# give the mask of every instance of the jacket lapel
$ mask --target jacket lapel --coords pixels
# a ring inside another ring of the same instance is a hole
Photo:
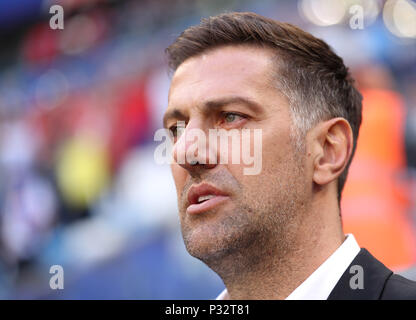
[[[379,299],[383,291],[387,279],[392,275],[392,271],[386,267],[369,253],[366,249],[362,248],[356,257],[344,273],[330,294],[327,300],[375,300]],[[364,279],[363,284],[364,282],[363,288],[355,288],[350,285],[350,281],[355,281],[352,279],[356,274],[357,267],[351,268],[354,266],[362,266],[362,274]]]

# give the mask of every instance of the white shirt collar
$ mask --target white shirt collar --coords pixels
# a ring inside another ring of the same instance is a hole
[[[360,251],[360,247],[352,234],[347,234],[346,238],[340,247],[324,262],[300,285],[285,299],[287,300],[326,300],[342,275]],[[223,300],[227,293],[225,288],[215,300]]]

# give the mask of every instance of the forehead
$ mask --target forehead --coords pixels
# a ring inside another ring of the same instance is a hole
[[[264,94],[268,90],[276,91],[271,86],[271,76],[273,68],[272,63],[272,57],[273,53],[268,49],[261,48],[250,46],[225,46],[210,51],[194,57],[190,58],[180,65],[173,76],[169,93],[169,105],[173,104],[178,106],[198,103],[203,100],[207,100],[214,99],[219,96],[238,95],[243,93],[247,96],[255,98],[260,94]]]

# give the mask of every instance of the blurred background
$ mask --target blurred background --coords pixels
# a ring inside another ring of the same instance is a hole
[[[363,121],[356,153],[342,199],[344,231],[355,235],[360,245],[367,248],[390,268],[416,280],[416,4],[409,0],[316,0],[286,1],[122,0],[115,1],[85,0],[0,0],[0,299],[213,299],[223,290],[222,280],[203,264],[188,255],[181,239],[176,203],[176,194],[169,167],[155,164],[153,134],[162,127],[161,118],[167,103],[169,79],[164,50],[186,27],[199,23],[201,18],[227,11],[251,11],[286,22],[295,24],[328,42],[351,69],[364,96]],[[62,265],[64,272],[64,290],[51,290],[49,285],[51,265]],[[49,9],[54,3],[64,7],[64,29],[51,30]]]

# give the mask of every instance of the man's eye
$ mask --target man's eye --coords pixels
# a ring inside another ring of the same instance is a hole
[[[235,122],[233,121],[240,119],[238,118],[242,118],[242,116],[239,116],[241,115],[235,113],[227,112],[226,114],[225,112],[224,118],[226,122]]]
[[[177,126],[176,125],[174,126],[169,127],[169,131],[172,133],[173,137],[177,137],[177,132],[178,134],[177,130]]]
[[[169,132],[170,132],[175,140],[180,137],[183,133],[185,129],[186,125],[187,124],[183,121],[178,121],[174,124],[171,125],[173,126],[168,127]]]
[[[235,122],[233,121],[239,120],[245,118],[241,115],[236,113],[226,112],[228,113],[224,113],[224,116],[225,122],[230,123]]]

